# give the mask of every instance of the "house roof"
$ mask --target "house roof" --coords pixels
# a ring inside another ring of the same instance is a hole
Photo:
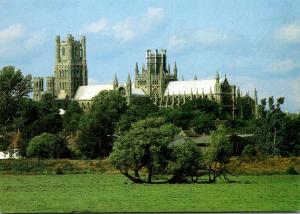
[[[212,93],[214,93],[214,92],[216,80],[212,79],[214,80],[201,80],[181,81],[173,81],[169,82],[169,83],[166,90],[165,91],[165,96],[169,94],[170,95],[189,94],[193,93],[194,94],[199,93],[197,94],[202,94],[202,91],[204,91],[204,94],[209,94],[211,89]]]

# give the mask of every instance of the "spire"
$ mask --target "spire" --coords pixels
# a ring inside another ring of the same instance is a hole
[[[238,86],[237,91],[237,97],[240,98],[241,97],[240,88]]]
[[[131,78],[129,73],[128,72],[128,76],[126,84],[131,85]]]
[[[168,62],[168,73],[170,74],[171,73],[170,64]]]
[[[257,95],[257,91],[255,87],[254,92],[254,99],[256,105],[258,101]]]
[[[194,80],[197,80],[197,77],[195,73]]]
[[[135,70],[135,75],[137,76],[139,74],[138,63],[136,61]]]
[[[216,75],[216,80],[219,81],[220,79],[218,69]]]
[[[173,73],[176,78],[177,76],[177,68],[176,61],[174,66]]]
[[[113,87],[114,89],[118,88],[118,82],[116,74],[115,73],[113,83]]]

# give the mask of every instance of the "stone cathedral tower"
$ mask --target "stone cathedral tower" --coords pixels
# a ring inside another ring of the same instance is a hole
[[[86,55],[86,41],[85,36],[81,37],[80,41],[74,39],[74,37],[69,33],[65,41],[60,40],[60,36],[56,36],[55,43],[55,55],[54,76],[50,76],[46,77],[46,91],[44,91],[44,77],[37,77],[33,79],[33,89],[34,87],[33,99],[37,101],[41,98],[42,94],[47,93],[52,94],[55,98],[59,99],[74,98],[76,92],[79,86],[84,86],[88,84],[87,66]]]
[[[74,37],[69,33],[66,41],[61,41],[59,36],[56,36],[56,52],[55,56],[54,77],[55,81],[54,88],[54,96],[60,99],[64,99],[68,97],[73,98],[79,86],[84,86],[88,84],[86,53],[86,41],[85,36],[81,37],[81,41],[74,40]]]
[[[173,73],[171,73],[170,66],[171,65],[167,64],[166,50],[162,49],[159,53],[156,49],[154,53],[150,50],[146,50],[146,68],[143,64],[141,72],[140,72],[137,63],[135,69],[135,87],[141,89],[149,96],[154,100],[162,97],[167,86],[170,81],[177,81],[177,71],[176,62],[174,68]]]

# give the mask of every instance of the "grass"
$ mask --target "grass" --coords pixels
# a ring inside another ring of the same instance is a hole
[[[0,212],[65,212],[78,211],[82,212],[95,211],[106,211],[116,212],[120,211],[141,212],[153,211],[160,212],[162,211],[167,212],[175,211],[180,212],[204,211],[274,211],[300,211],[300,176],[294,175],[250,176],[230,177],[239,182],[233,183],[199,184],[180,184],[176,185],[166,184],[147,185],[133,184],[120,174],[103,173],[101,174],[77,174],[55,175],[0,175]]]

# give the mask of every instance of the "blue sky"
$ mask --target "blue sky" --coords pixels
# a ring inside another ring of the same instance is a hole
[[[236,1],[230,0],[219,1],[207,0],[156,1],[120,0],[116,1],[92,0],[45,0],[41,1],[27,0],[0,0],[0,66],[13,65],[20,69],[26,74],[30,73],[34,76],[49,76],[53,74],[54,56],[54,43],[55,35],[60,35],[64,39],[69,31],[77,37],[84,34],[87,38],[87,55],[90,84],[111,83],[115,72],[120,82],[125,81],[129,71],[133,77],[135,62],[144,63],[145,49],[167,49],[168,60],[172,67],[176,60],[179,76],[183,75],[185,80],[192,79],[196,73],[198,79],[214,78],[217,69],[223,77],[226,73],[230,82],[240,86],[243,92],[250,91],[251,96],[256,86],[260,98],[273,95],[277,97],[282,96],[286,98],[284,109],[294,113],[300,111],[300,0],[294,0],[240,0]]]

